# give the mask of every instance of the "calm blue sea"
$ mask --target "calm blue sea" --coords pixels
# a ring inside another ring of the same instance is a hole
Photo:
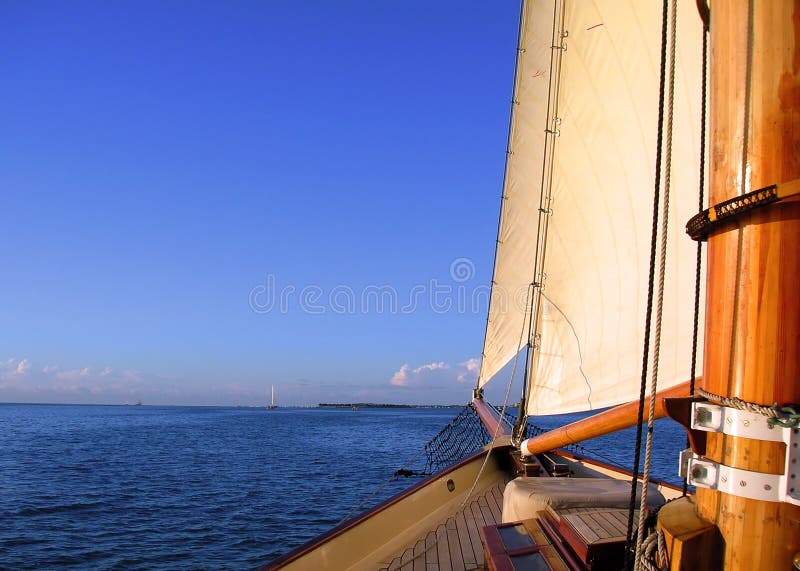
[[[460,411],[451,409],[280,409],[273,411],[251,408],[0,404],[0,569],[248,569],[263,564],[333,526],[398,469]],[[684,433],[671,425],[658,436],[672,451],[657,456],[657,474],[675,479],[676,449],[683,447]],[[612,460],[629,464],[633,455],[626,437],[612,436],[586,445]],[[373,504],[416,482],[413,478],[395,481],[374,498]],[[538,422],[546,427],[564,422],[554,417]]]

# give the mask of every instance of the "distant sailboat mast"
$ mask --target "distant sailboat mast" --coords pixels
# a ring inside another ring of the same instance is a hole
[[[268,410],[272,410],[278,407],[275,403],[275,394],[274,385],[272,385],[271,388],[271,403],[266,407]]]

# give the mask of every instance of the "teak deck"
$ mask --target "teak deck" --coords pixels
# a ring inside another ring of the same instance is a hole
[[[483,526],[492,525],[501,522],[502,501],[502,493],[505,483],[501,483],[490,488],[467,504],[464,508],[445,522],[418,539],[413,546],[379,568],[383,571],[446,571],[481,570],[486,569],[480,531]]]

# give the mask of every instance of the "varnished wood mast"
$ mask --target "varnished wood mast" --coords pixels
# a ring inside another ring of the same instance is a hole
[[[709,237],[704,373],[700,386],[713,393],[764,405],[800,403],[800,202],[794,199],[758,210]],[[784,0],[752,1],[715,0],[711,6],[710,149],[710,204],[714,204],[764,186],[800,178],[800,2]],[[792,569],[792,559],[800,550],[800,507],[784,503],[758,501],[698,488],[697,503],[699,514],[717,526],[724,542],[724,569]],[[783,473],[784,445],[709,433],[706,457],[726,465],[760,472]],[[748,38],[752,41],[750,65],[748,61]]]

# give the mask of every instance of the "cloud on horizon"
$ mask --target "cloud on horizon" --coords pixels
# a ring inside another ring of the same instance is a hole
[[[397,387],[419,387],[433,385],[451,384],[455,382],[461,384],[472,383],[476,382],[480,361],[476,358],[472,358],[465,361],[452,365],[442,361],[430,363],[413,368],[407,363],[403,364],[393,375],[389,381],[390,385]]]
[[[26,358],[18,359],[12,357],[4,360],[0,360],[0,399],[5,400],[9,398],[36,399],[40,397],[57,400],[65,398],[76,398],[116,402],[125,397],[134,399],[148,393],[175,394],[175,389],[154,384],[157,379],[147,379],[140,371],[124,369],[119,370],[106,366],[101,368],[83,367],[66,369],[54,364],[36,365]]]

